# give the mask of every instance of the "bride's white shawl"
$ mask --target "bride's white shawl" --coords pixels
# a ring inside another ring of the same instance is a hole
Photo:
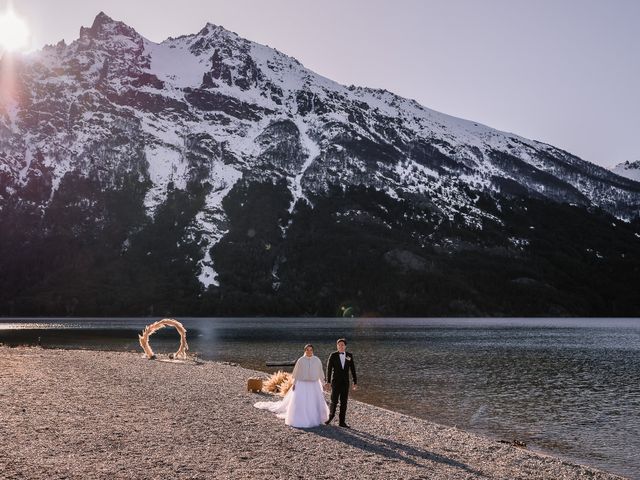
[[[293,370],[292,375],[295,380],[304,381],[316,381],[324,379],[324,369],[321,360],[315,356],[308,357],[304,355],[298,359]]]

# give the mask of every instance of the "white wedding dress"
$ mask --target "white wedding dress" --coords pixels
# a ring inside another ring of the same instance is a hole
[[[324,397],[321,378],[318,378],[316,362],[311,359],[320,360],[315,357],[303,357],[297,361],[294,371],[295,387],[289,390],[282,400],[274,402],[258,402],[253,405],[257,408],[274,412],[280,418],[284,419],[286,425],[299,428],[309,428],[319,426],[327,420],[329,415],[329,409]],[[322,367],[320,362],[320,373],[322,376]],[[309,379],[317,377],[313,380]]]

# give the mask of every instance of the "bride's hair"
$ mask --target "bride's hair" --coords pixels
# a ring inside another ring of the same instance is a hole
[[[304,346],[304,350],[305,350],[310,347],[310,348],[314,349],[313,345],[311,344],[307,344]]]

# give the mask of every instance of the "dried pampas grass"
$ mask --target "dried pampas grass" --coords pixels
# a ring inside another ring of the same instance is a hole
[[[280,388],[278,394],[282,396],[286,395],[293,385],[293,377],[289,374],[287,375],[289,375],[285,381],[280,385]]]
[[[283,397],[287,393],[293,384],[293,378],[291,374],[287,372],[279,371],[270,376],[268,379],[263,382],[263,386],[262,390],[265,392],[277,394]]]
[[[167,326],[174,326],[180,335],[180,345],[178,351],[174,354],[170,354],[170,358],[186,360],[187,356],[188,345],[186,339],[186,330],[182,324],[178,321],[173,319],[163,319],[145,327],[141,335],[139,335],[139,341],[148,359],[155,359],[156,357],[149,343],[149,337],[157,331]]]

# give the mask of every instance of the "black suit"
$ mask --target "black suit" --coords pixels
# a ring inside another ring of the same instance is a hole
[[[345,420],[350,383],[349,372],[351,372],[354,385],[358,383],[353,355],[349,352],[345,352],[345,361],[343,369],[339,352],[337,351],[331,354],[327,362],[327,382],[331,383],[332,390],[331,394],[330,417],[331,420],[335,415],[337,404],[340,403],[339,420],[340,424],[344,424]]]

